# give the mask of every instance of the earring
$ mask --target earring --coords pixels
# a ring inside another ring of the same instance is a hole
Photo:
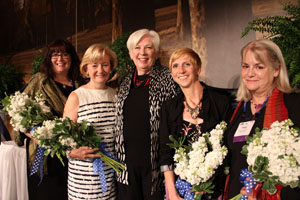
[[[89,76],[88,72],[86,72],[86,75]]]

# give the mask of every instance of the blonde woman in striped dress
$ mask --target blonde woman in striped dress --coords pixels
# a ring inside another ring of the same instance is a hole
[[[113,128],[115,120],[115,106],[116,94],[115,90],[107,86],[106,83],[108,81],[111,70],[115,67],[117,62],[115,53],[105,46],[101,44],[94,44],[89,47],[84,54],[80,68],[81,74],[85,77],[89,77],[90,81],[73,92],[70,95],[66,103],[64,111],[64,117],[68,117],[73,120],[79,122],[86,120],[95,127],[97,133],[103,140],[106,144],[106,150],[114,154],[114,135]],[[107,187],[107,191],[106,192],[102,190],[99,175],[93,172],[93,159],[99,157],[93,153],[98,149],[93,149],[89,147],[79,147],[79,148],[71,150],[68,155],[69,159],[68,178],[68,199],[84,199],[111,200],[116,198],[115,185],[115,175],[112,168],[108,167],[105,163],[103,165]]]

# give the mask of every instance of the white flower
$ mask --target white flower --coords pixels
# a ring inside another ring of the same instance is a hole
[[[279,122],[277,121],[273,123],[268,130],[265,129],[261,131],[262,135],[263,136],[255,138],[247,147],[248,152],[247,157],[247,162],[249,166],[255,166],[255,161],[258,156],[262,156],[268,159],[269,163],[268,164],[267,171],[271,172],[271,176],[278,177],[277,182],[280,181],[287,185],[292,182],[299,181],[300,171],[300,151],[299,144],[300,146],[299,133],[295,129],[288,127],[294,124],[290,120],[284,120],[286,121]]]
[[[178,149],[176,149],[174,157],[175,165],[174,173],[180,176],[180,178],[187,181],[193,185],[198,185],[207,181],[214,175],[215,171],[222,163],[226,155],[228,150],[225,146],[221,146],[223,136],[226,126],[226,122],[221,122],[210,133],[206,133],[199,137],[198,140],[192,143],[192,149],[188,153],[186,149],[181,147]],[[205,137],[208,137],[209,144],[206,143]],[[212,150],[213,151],[209,151],[208,144]]]
[[[26,132],[28,130],[33,126],[39,123],[42,123],[41,118],[45,118],[44,117],[40,117],[44,114],[50,113],[50,109],[41,98],[42,97],[38,95],[35,99],[30,98],[26,93],[22,93],[18,91],[13,95],[9,96],[9,101],[8,105],[5,105],[4,108],[7,112],[8,114],[11,118],[11,123],[14,128],[15,132],[16,131]],[[35,110],[38,108],[35,108],[40,106],[41,110]],[[39,121],[38,121],[34,119],[39,119]],[[38,117],[37,118],[38,115],[42,115]],[[36,114],[31,114],[34,113]]]
[[[77,146],[77,145],[73,138],[69,137],[65,137],[61,136],[59,138],[59,143],[60,141],[61,145],[66,146],[70,148],[76,148]]]

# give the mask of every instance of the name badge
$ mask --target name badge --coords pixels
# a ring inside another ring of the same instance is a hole
[[[233,143],[241,142],[245,142],[246,141],[246,137],[250,134],[250,132],[255,122],[255,120],[250,120],[252,121],[242,122],[240,123],[236,131],[234,136]]]

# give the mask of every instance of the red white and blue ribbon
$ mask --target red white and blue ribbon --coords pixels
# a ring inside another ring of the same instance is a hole
[[[193,200],[194,198],[195,193],[193,192],[191,192],[192,186],[189,182],[182,180],[178,178],[176,181],[175,186],[178,192],[181,197],[184,197],[185,200]]]

